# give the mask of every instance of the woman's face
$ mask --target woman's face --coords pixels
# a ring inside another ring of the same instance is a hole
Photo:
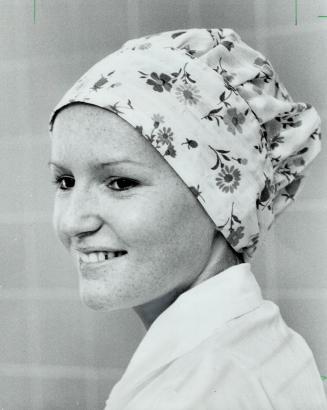
[[[197,277],[204,267],[208,259],[215,232],[214,225],[191,192],[156,150],[133,127],[116,115],[103,109],[85,104],[75,104],[61,111],[55,121],[52,134],[51,169],[54,177],[57,181],[53,221],[56,233],[73,258],[79,273],[81,297],[91,308],[113,310],[138,306],[165,295],[175,289],[187,288]],[[126,252],[121,256],[113,255],[110,250]]]

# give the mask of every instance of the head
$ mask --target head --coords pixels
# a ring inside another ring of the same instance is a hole
[[[222,236],[218,233],[214,224],[190,190],[161,156],[133,127],[116,115],[103,109],[85,104],[74,104],[62,110],[56,118],[51,136],[51,170],[57,182],[53,222],[58,236],[73,258],[79,273],[81,297],[91,308],[111,310],[141,305],[177,289],[186,289],[195,281],[207,263],[215,239],[218,235],[227,258],[231,250]],[[91,262],[92,258],[104,258],[103,253],[110,250],[125,251],[125,255],[101,262]]]
[[[55,108],[50,119],[53,147],[53,162],[60,162],[69,177],[57,191],[54,223],[61,239],[76,257],[75,247],[110,247],[125,251],[124,255],[113,259],[106,265],[113,273],[108,276],[104,265],[92,272],[91,264],[80,266],[83,299],[95,307],[107,306],[120,307],[146,302],[146,295],[155,298],[178,287],[185,288],[200,272],[212,247],[213,238],[243,256],[246,261],[250,260],[262,235],[271,225],[275,217],[292,203],[302,184],[305,169],[320,151],[320,117],[310,104],[294,103],[269,61],[261,54],[245,44],[232,29],[190,29],[162,33],[128,41],[118,50],[91,67],[70,89]],[[144,166],[129,163],[112,166],[100,166],[104,162],[111,162],[127,155]],[[115,293],[115,298],[107,297],[108,288]],[[121,182],[125,189],[115,189]],[[123,175],[124,180],[114,180]]]

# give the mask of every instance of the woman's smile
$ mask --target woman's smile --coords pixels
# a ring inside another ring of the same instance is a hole
[[[124,255],[126,252],[121,252],[101,251],[93,251],[95,252],[85,253],[80,253],[80,259],[81,263],[90,263],[92,264],[107,261],[120,256]]]
[[[119,252],[120,253],[107,252],[109,253],[101,252],[93,252],[89,254],[79,254],[78,261],[78,269],[81,275],[84,279],[93,280],[99,279],[99,276],[104,275],[110,275],[110,271],[111,267],[114,263],[120,262],[123,257],[127,256],[127,253]]]
[[[119,250],[103,246],[81,246],[73,249],[73,253],[72,257],[77,260],[77,268],[81,274],[83,278],[88,279],[97,279],[99,269],[103,272],[103,268],[109,267],[110,268],[109,264],[128,254],[126,250]]]

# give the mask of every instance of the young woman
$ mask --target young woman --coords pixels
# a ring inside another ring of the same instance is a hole
[[[320,151],[320,119],[314,108],[307,104],[293,101],[268,60],[262,55],[245,44],[235,32],[229,29],[188,29],[161,33],[129,41],[91,68],[66,94],[52,113],[50,127],[52,148],[51,165],[57,187],[54,215],[54,226],[59,237],[74,259],[79,273],[81,298],[92,308],[110,311],[133,307],[148,330],[124,374],[109,396],[105,410],[202,410],[327,409],[323,387],[312,352],[302,337],[286,325],[276,304],[263,298],[251,269],[250,260],[262,235],[276,217],[294,198],[302,183],[306,167]]]

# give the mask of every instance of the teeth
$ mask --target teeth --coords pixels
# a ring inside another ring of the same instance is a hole
[[[97,262],[98,260],[96,253],[91,253],[88,255],[89,261],[90,262]]]
[[[124,253],[120,252],[104,252],[100,251],[98,252],[94,252],[87,254],[80,254],[80,257],[82,261],[88,263],[92,263],[103,262],[103,261],[112,259],[117,256],[119,256]]]

